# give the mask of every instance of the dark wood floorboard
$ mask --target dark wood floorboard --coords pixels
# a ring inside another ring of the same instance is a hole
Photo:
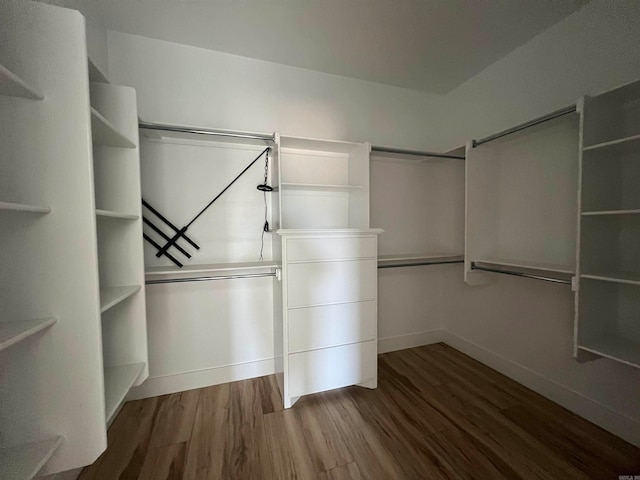
[[[109,431],[109,447],[96,462],[83,470],[79,480],[229,480],[247,479],[266,480],[299,479],[303,480],[534,479],[562,480],[617,479],[621,475],[640,475],[640,450],[443,343],[380,355],[379,360],[379,380],[377,390],[350,387],[304,397],[292,409],[283,410],[274,375],[126,403]]]

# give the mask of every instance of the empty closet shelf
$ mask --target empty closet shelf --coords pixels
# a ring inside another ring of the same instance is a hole
[[[622,155],[640,152],[640,134],[634,135],[588,146],[583,148],[584,152],[595,150],[600,150],[605,151],[609,154],[614,155]]]
[[[136,220],[140,217],[137,215],[114,211],[104,210],[100,209],[96,209],[96,217],[110,218],[126,220]]]
[[[29,480],[34,478],[55,452],[61,446],[63,439],[60,435],[49,439],[0,449],[0,478],[5,479],[12,479]]]
[[[636,342],[614,335],[609,335],[593,339],[588,339],[583,341],[579,341],[578,345],[578,349],[592,353],[621,362],[634,367],[640,367],[640,345]]]
[[[29,85],[23,80],[5,67],[0,64],[0,95],[25,98],[29,99],[40,100],[44,99],[43,95],[36,91],[36,89]]]
[[[56,322],[56,318],[43,318],[39,319],[33,319],[14,321],[4,322],[0,323],[0,351],[1,351],[51,326]]]
[[[443,264],[455,264],[464,262],[464,256],[460,254],[446,253],[435,253],[431,254],[402,254],[380,255],[378,257],[378,268],[395,268],[400,267],[423,266]]]
[[[119,131],[113,124],[98,112],[95,108],[91,107],[91,122],[93,142],[94,146],[116,147],[123,148],[136,148],[136,144]]]
[[[101,314],[137,292],[141,289],[141,285],[133,285],[131,286],[109,287],[104,287],[100,289],[100,307]]]
[[[107,422],[110,421],[120,405],[124,400],[126,396],[138,377],[145,367],[146,363],[135,363],[118,366],[106,367],[104,371],[106,416]]]
[[[46,214],[51,212],[51,208],[41,206],[17,203],[4,202],[0,202],[0,211],[11,211],[20,212],[33,213]]]

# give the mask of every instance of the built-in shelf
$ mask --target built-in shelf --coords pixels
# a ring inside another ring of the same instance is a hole
[[[39,319],[29,319],[25,320],[4,322],[0,323],[0,351],[1,351],[33,335],[51,326],[56,322],[56,318],[41,318]]]
[[[136,363],[104,368],[105,398],[105,403],[107,424],[112,418],[124,400],[126,396],[138,377],[145,367],[145,363]]]
[[[100,299],[101,313],[102,313],[116,305],[137,292],[141,289],[141,285],[134,285],[132,286],[110,287],[104,287],[100,289]]]
[[[88,62],[89,81],[92,83],[110,83],[107,77],[93,61],[89,57]]]
[[[636,214],[640,214],[640,209],[628,209],[624,210],[614,210],[592,211],[588,211],[582,212],[582,216],[587,216],[610,215],[621,215]]]
[[[357,189],[362,189],[364,186],[358,185],[315,184],[299,183],[295,183],[281,182],[280,185],[283,190],[319,190],[342,191],[347,191]]]
[[[62,436],[58,436],[53,438],[41,441],[10,447],[0,449],[0,478],[8,480],[28,480],[33,479],[61,445],[63,440]]]
[[[596,144],[582,148],[584,152],[595,150],[606,150],[609,154],[621,155],[640,152],[640,134],[637,134],[623,138]]]
[[[533,271],[546,272],[571,275],[575,274],[575,269],[566,265],[551,264],[540,262],[494,258],[487,258],[483,259],[476,259],[474,263],[484,265],[523,269]]]
[[[580,342],[578,349],[599,355],[603,357],[609,358],[634,367],[640,368],[640,344],[621,337],[611,335],[609,336],[602,336],[596,339],[590,339]]]
[[[378,228],[341,228],[325,229],[311,228],[309,229],[279,229],[275,231],[271,231],[268,233],[274,233],[283,236],[308,235],[338,235],[347,234],[351,235],[356,234],[382,234],[385,230]]]
[[[96,209],[96,215],[99,217],[113,218],[117,219],[132,220],[136,220],[140,217],[134,214],[130,214],[100,209]]]
[[[413,266],[464,263],[464,255],[452,253],[430,253],[428,254],[401,254],[379,255],[378,258],[378,268],[406,267]]]
[[[196,274],[211,273],[229,271],[255,270],[260,269],[271,269],[278,268],[282,265],[276,262],[266,261],[260,262],[245,262],[227,263],[209,264],[187,265],[181,268],[176,266],[171,266],[151,267],[146,269],[145,273],[147,277],[152,277],[160,275],[187,274]]]
[[[47,207],[25,204],[14,203],[6,202],[0,202],[0,211],[11,211],[31,213],[46,214],[51,212],[51,209]]]
[[[41,100],[45,97],[38,92],[19,77],[5,67],[0,64],[0,95],[25,98],[37,100]]]
[[[119,131],[114,125],[98,112],[95,108],[91,107],[91,120],[93,141],[93,145],[100,146],[126,148],[136,148],[136,144]]]
[[[618,272],[601,272],[603,273],[581,274],[580,277],[583,278],[604,281],[608,282],[635,285],[640,285],[640,273]]]

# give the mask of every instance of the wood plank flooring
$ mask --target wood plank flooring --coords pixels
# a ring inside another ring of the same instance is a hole
[[[380,355],[378,390],[351,387],[304,397],[291,409],[283,411],[274,376],[269,376],[126,403],[109,431],[109,448],[95,463],[84,470],[80,480],[142,479],[147,480],[289,479],[316,480],[377,479],[551,479],[618,479],[619,475],[640,475],[640,450],[442,343]]]

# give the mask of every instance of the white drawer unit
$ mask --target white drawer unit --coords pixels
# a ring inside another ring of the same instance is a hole
[[[276,343],[278,379],[281,386],[285,408],[291,407],[300,396],[356,384],[371,388],[377,387],[377,235],[379,230],[359,230],[293,231],[279,230],[282,241],[282,336],[280,344]]]

